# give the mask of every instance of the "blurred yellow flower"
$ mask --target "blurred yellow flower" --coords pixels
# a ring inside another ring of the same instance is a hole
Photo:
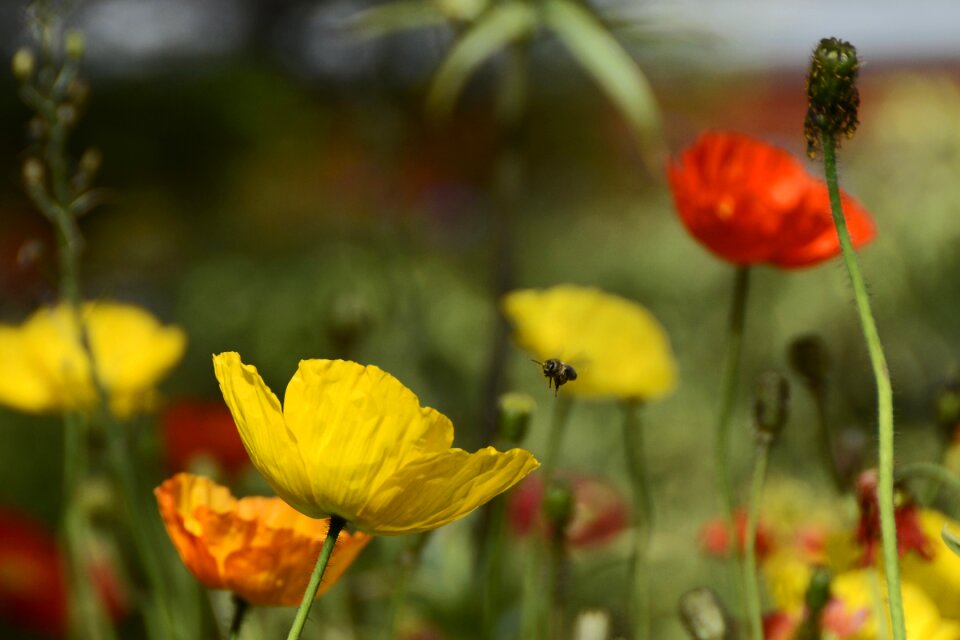
[[[80,333],[71,308],[65,302],[56,306],[37,310],[19,326],[0,326],[0,360],[4,366],[4,376],[0,377],[0,403],[25,412],[41,413],[61,410],[90,409],[97,405],[97,394],[91,374],[90,362],[80,341]],[[134,306],[111,302],[87,302],[81,311],[99,378],[109,395],[112,412],[120,416],[127,416],[146,407],[154,396],[154,385],[181,359],[186,343],[185,333],[177,327],[163,326],[145,310]]]
[[[301,601],[313,568],[327,535],[330,519],[318,520],[302,515],[278,498],[254,497],[235,499],[227,489],[204,477],[181,472],[167,480],[154,491],[166,529],[183,562],[195,577],[208,588],[229,590],[250,603],[261,606],[295,606]],[[342,530],[337,539],[328,569],[324,574],[317,595],[324,593],[339,579],[372,537],[360,532],[350,534]]]
[[[953,530],[960,530],[960,524],[935,510],[922,508],[918,515],[920,527],[926,538],[931,557],[928,559],[910,551],[901,558],[901,573],[903,578],[922,586],[945,617],[960,619],[960,557],[951,552],[941,538],[941,531],[946,524]]]
[[[565,385],[562,389],[572,395],[591,397],[609,396],[647,401],[666,395],[675,388],[677,376],[676,365],[666,332],[650,312],[640,305],[624,298],[592,288],[573,285],[561,285],[545,290],[519,290],[508,293],[502,300],[504,312],[513,325],[515,342],[539,360],[559,359],[575,366],[578,379]]]
[[[262,380],[255,367],[243,364],[237,352],[214,355],[214,370],[252,462],[278,494],[292,506],[310,517],[338,515],[361,531],[382,535],[397,535],[434,529],[464,516],[518,482],[539,465],[533,455],[520,448],[501,453],[489,446],[473,454],[451,447],[454,435],[451,420],[433,409],[420,406],[418,398],[391,375],[374,366],[364,366],[349,361],[303,360],[287,387],[283,406]]]
[[[842,603],[844,612],[850,617],[863,616],[863,622],[854,634],[843,636],[852,640],[875,640],[886,635],[878,633],[876,614],[882,606],[887,618],[884,628],[890,628],[886,586],[879,571],[872,568],[847,571],[837,576],[831,584],[831,595]],[[934,638],[945,640],[959,640],[956,622],[943,619],[927,592],[913,582],[903,580],[901,584],[907,640],[930,640]]]

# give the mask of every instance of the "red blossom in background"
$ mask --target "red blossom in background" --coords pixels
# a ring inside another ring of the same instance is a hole
[[[877,474],[874,469],[861,474],[857,481],[857,496],[860,512],[860,516],[855,536],[857,543],[863,548],[862,564],[869,565],[874,563],[878,546],[881,544],[881,529],[879,509],[877,501]],[[926,560],[932,560],[934,552],[931,542],[923,530],[919,518],[919,507],[911,500],[901,494],[904,499],[899,501],[895,509],[895,522],[897,534],[898,553],[901,558],[912,550]]]
[[[67,590],[65,576],[56,542],[49,532],[24,515],[8,509],[0,508],[0,615],[21,628],[49,635],[61,635],[65,633],[67,624]]]
[[[202,400],[183,400],[172,405],[165,411],[162,420],[165,443],[167,465],[173,471],[188,470],[191,462],[199,456],[205,455],[215,459],[227,473],[237,473],[243,470],[250,464],[249,457],[244,447],[228,407],[221,401],[217,402]]]
[[[711,556],[724,557],[730,553],[730,533],[725,521],[719,517],[706,522],[701,529],[699,536],[699,543],[702,550]],[[759,522],[756,530],[755,550],[758,558],[763,558],[772,550],[773,546],[771,534],[763,522]],[[737,552],[741,557],[745,550],[747,515],[743,509],[738,509],[734,516],[734,525],[736,530]]]
[[[569,482],[574,498],[573,517],[567,529],[567,541],[574,547],[600,545],[609,542],[628,526],[628,513],[625,499],[615,487],[603,480],[587,476],[573,476],[564,478]],[[508,519],[513,531],[519,535],[527,535],[536,527],[548,532],[548,527],[541,509],[544,493],[543,481],[537,476],[529,476],[510,495],[508,506]]]
[[[838,255],[840,248],[831,213],[825,184],[811,176],[800,162],[783,150],[741,134],[716,132],[704,134],[666,169],[678,213],[685,226],[697,240],[722,259],[738,265],[765,263],[784,268],[794,268],[813,265]],[[854,246],[861,246],[873,238],[875,231],[870,215],[850,196],[842,194],[843,206],[848,227]]]

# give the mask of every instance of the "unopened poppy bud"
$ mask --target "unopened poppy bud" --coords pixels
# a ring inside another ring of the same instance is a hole
[[[499,434],[508,441],[517,445],[522,444],[527,435],[532,414],[536,407],[536,403],[531,396],[522,393],[510,392],[500,396],[498,404],[499,409],[498,422]]]
[[[823,341],[818,335],[810,334],[796,338],[789,346],[789,359],[791,367],[803,380],[806,385],[815,391],[823,388],[829,368],[829,354]]]
[[[23,165],[22,173],[24,182],[29,186],[35,186],[43,182],[45,173],[43,164],[38,158],[28,158]]]
[[[369,305],[366,299],[363,295],[353,292],[346,292],[334,296],[328,309],[326,330],[328,338],[333,345],[338,356],[347,358],[373,325],[373,319]]]
[[[568,525],[572,518],[574,505],[574,497],[572,489],[564,483],[557,483],[549,488],[543,501],[543,511],[549,523],[555,532],[565,532]]]
[[[784,376],[775,371],[767,371],[760,375],[756,384],[754,408],[755,426],[758,438],[762,438],[771,441],[776,438],[786,423],[788,414],[789,394],[789,386]]]
[[[682,623],[693,640],[728,640],[733,637],[732,626],[730,619],[716,593],[709,589],[701,587],[689,591],[682,595],[679,601],[679,613]]]
[[[75,60],[79,60],[83,55],[85,51],[85,38],[81,32],[76,30],[70,30],[65,35],[64,46],[64,50],[68,58]]]
[[[818,566],[814,568],[805,596],[805,601],[809,611],[814,615],[810,617],[819,618],[819,612],[822,611],[830,599],[831,595],[830,587],[833,575],[830,570],[823,566]]]
[[[808,155],[813,158],[822,145],[821,135],[828,134],[837,139],[842,135],[851,139],[858,125],[859,93],[856,85],[859,63],[855,47],[848,42],[835,38],[826,38],[821,40],[812,57],[810,70],[807,80],[808,109],[805,122],[805,131]]]
[[[36,67],[35,58],[33,52],[29,49],[24,47],[17,50],[12,59],[12,69],[14,77],[21,82],[26,82],[32,77]]]

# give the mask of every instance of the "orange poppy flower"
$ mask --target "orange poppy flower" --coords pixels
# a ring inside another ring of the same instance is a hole
[[[202,584],[211,589],[228,589],[255,606],[294,606],[299,604],[329,528],[329,519],[318,520],[300,514],[278,498],[252,497],[235,499],[227,489],[203,477],[180,472],[154,490],[165,526],[184,564]],[[366,534],[341,532],[318,591],[321,595],[338,580],[371,538]]]
[[[784,268],[794,268],[813,265],[838,255],[840,251],[825,184],[809,175],[801,163],[785,151],[741,134],[715,132],[704,134],[667,168],[668,178],[680,218],[693,236],[720,258],[738,265],[765,263]],[[854,246],[861,246],[873,238],[875,231],[871,216],[851,197],[843,192],[842,201],[847,224]]]

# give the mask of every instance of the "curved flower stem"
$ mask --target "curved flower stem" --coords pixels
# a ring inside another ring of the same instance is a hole
[[[651,636],[649,579],[647,574],[646,559],[654,523],[654,507],[646,465],[645,439],[639,417],[640,402],[629,400],[624,405],[623,438],[628,472],[631,480],[633,515],[633,542],[628,567],[628,609],[630,613],[634,640],[645,640]]]
[[[825,130],[822,134],[824,165],[833,218],[837,230],[843,258],[851,283],[863,333],[868,349],[877,389],[879,458],[878,465],[878,485],[877,496],[880,514],[884,567],[894,640],[904,640],[906,634],[900,584],[897,543],[897,534],[894,516],[894,486],[893,479],[894,457],[894,431],[892,390],[889,372],[869,300],[864,279],[859,268],[843,213],[836,169],[836,142],[832,134]]]
[[[836,458],[834,453],[833,438],[827,413],[826,390],[825,385],[819,385],[811,390],[816,412],[818,437],[821,456],[837,492],[842,494],[845,488],[843,479],[837,466]]]
[[[337,539],[346,522],[343,518],[333,515],[330,519],[328,532],[314,569],[312,573],[299,608],[288,636],[286,640],[298,640],[300,636],[310,610],[316,597],[322,577],[332,553]]]
[[[737,267],[727,329],[726,348],[722,371],[720,403],[716,421],[714,447],[716,480],[726,529],[731,532],[736,531],[734,514],[735,504],[729,458],[730,423],[737,394],[742,358],[742,348],[749,288],[750,266],[741,265]],[[743,593],[742,577],[735,555],[732,555],[731,566],[735,593],[739,594],[738,606],[742,607]]]
[[[748,516],[745,533],[744,544],[744,581],[746,593],[746,605],[752,640],[763,640],[764,636],[761,604],[757,574],[756,559],[756,537],[763,486],[769,460],[770,442],[769,438],[760,438],[757,447],[757,456],[754,466],[749,499]]]
[[[234,605],[234,613],[229,630],[228,640],[239,640],[241,626],[250,608],[250,604],[244,599],[238,595],[234,595],[233,599]]]

